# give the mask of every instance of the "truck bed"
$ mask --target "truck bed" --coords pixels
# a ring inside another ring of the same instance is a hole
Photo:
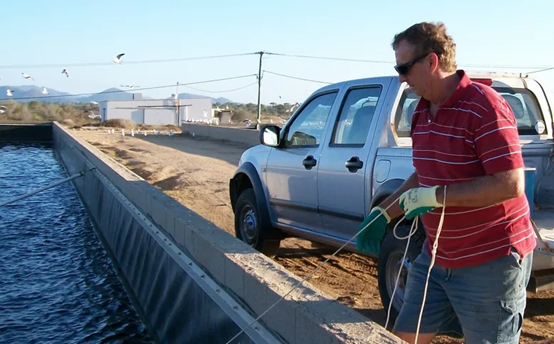
[[[534,224],[535,233],[537,236],[537,246],[534,251],[533,260],[533,265],[531,279],[527,290],[535,292],[554,289],[554,209],[541,209],[535,208],[532,218]]]

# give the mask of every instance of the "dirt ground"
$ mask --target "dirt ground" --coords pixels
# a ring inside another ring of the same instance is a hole
[[[180,135],[171,136],[139,136],[122,138],[120,134],[108,134],[106,129],[92,129],[90,130],[72,130],[77,134],[123,165],[186,206],[224,230],[234,235],[234,218],[228,195],[228,181],[232,176],[245,147],[237,144],[212,141]],[[377,265],[374,259],[348,252],[344,252],[331,259],[309,282],[346,305],[351,307],[379,324],[384,325],[386,313],[382,306],[377,286]],[[554,292],[544,292],[538,294],[528,293],[528,304],[520,343],[554,343]],[[281,242],[281,250],[274,260],[298,276],[303,277],[335,251],[301,239],[289,238]],[[462,341],[445,336],[439,336],[434,343],[462,343]]]

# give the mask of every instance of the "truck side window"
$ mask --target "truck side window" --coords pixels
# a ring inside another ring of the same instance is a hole
[[[411,88],[406,88],[403,93],[399,104],[397,108],[395,119],[395,124],[396,132],[399,137],[410,137],[412,117],[416,106],[420,98],[415,93]]]
[[[285,147],[315,146],[320,144],[323,134],[325,125],[330,112],[335,100],[337,92],[323,94],[312,99],[300,112],[293,120],[292,124],[287,128]]]
[[[331,144],[338,145],[344,144],[351,145],[364,145],[368,136],[369,129],[374,115],[381,92],[381,87],[368,87],[366,88],[358,88],[349,90],[346,96],[346,99],[342,106],[335,128]]]
[[[539,121],[545,122],[536,98],[529,90],[522,88],[498,87],[493,87],[509,104],[517,121],[518,131],[520,135],[537,135],[535,124]],[[402,95],[396,111],[394,125],[398,137],[410,137],[412,117],[415,108],[420,98],[412,89],[406,88]]]

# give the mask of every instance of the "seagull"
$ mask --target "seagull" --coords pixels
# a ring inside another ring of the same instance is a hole
[[[69,76],[67,69],[63,69],[61,73],[66,75],[66,77],[70,77]]]
[[[30,80],[28,79],[33,80],[34,80],[31,76],[25,73],[21,73],[25,79]]]
[[[90,111],[88,117],[89,118],[93,119],[98,118],[100,118],[100,115],[93,114],[95,113],[92,111]]]
[[[98,105],[98,102],[94,101],[90,101],[90,103],[94,105]]]
[[[49,93],[47,89],[48,88],[43,87],[43,89],[41,93],[44,95],[48,95]]]
[[[114,58],[111,60],[115,63],[119,64],[121,63],[121,59],[123,55],[124,55],[126,54],[122,53],[120,54],[119,54]]]
[[[13,96],[12,91],[9,89],[6,90],[6,95],[9,97]]]

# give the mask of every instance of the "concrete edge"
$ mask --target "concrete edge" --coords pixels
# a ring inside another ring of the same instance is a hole
[[[214,140],[228,141],[243,144],[249,147],[255,146],[260,144],[259,135],[259,131],[254,129],[238,128],[219,126],[214,126],[185,123],[181,125],[182,133],[186,135],[193,135],[196,137],[202,137]]]
[[[302,280],[268,258],[179,203],[84,140],[74,136],[67,130],[55,122],[52,129],[62,131],[74,141],[75,147],[138,208],[172,239],[179,248],[188,253],[218,284],[235,294],[238,302],[244,304],[256,315],[260,315]],[[268,328],[278,333],[287,343],[401,343],[399,339],[379,325],[371,321],[352,309],[339,303],[308,283],[304,283],[261,318]]]

